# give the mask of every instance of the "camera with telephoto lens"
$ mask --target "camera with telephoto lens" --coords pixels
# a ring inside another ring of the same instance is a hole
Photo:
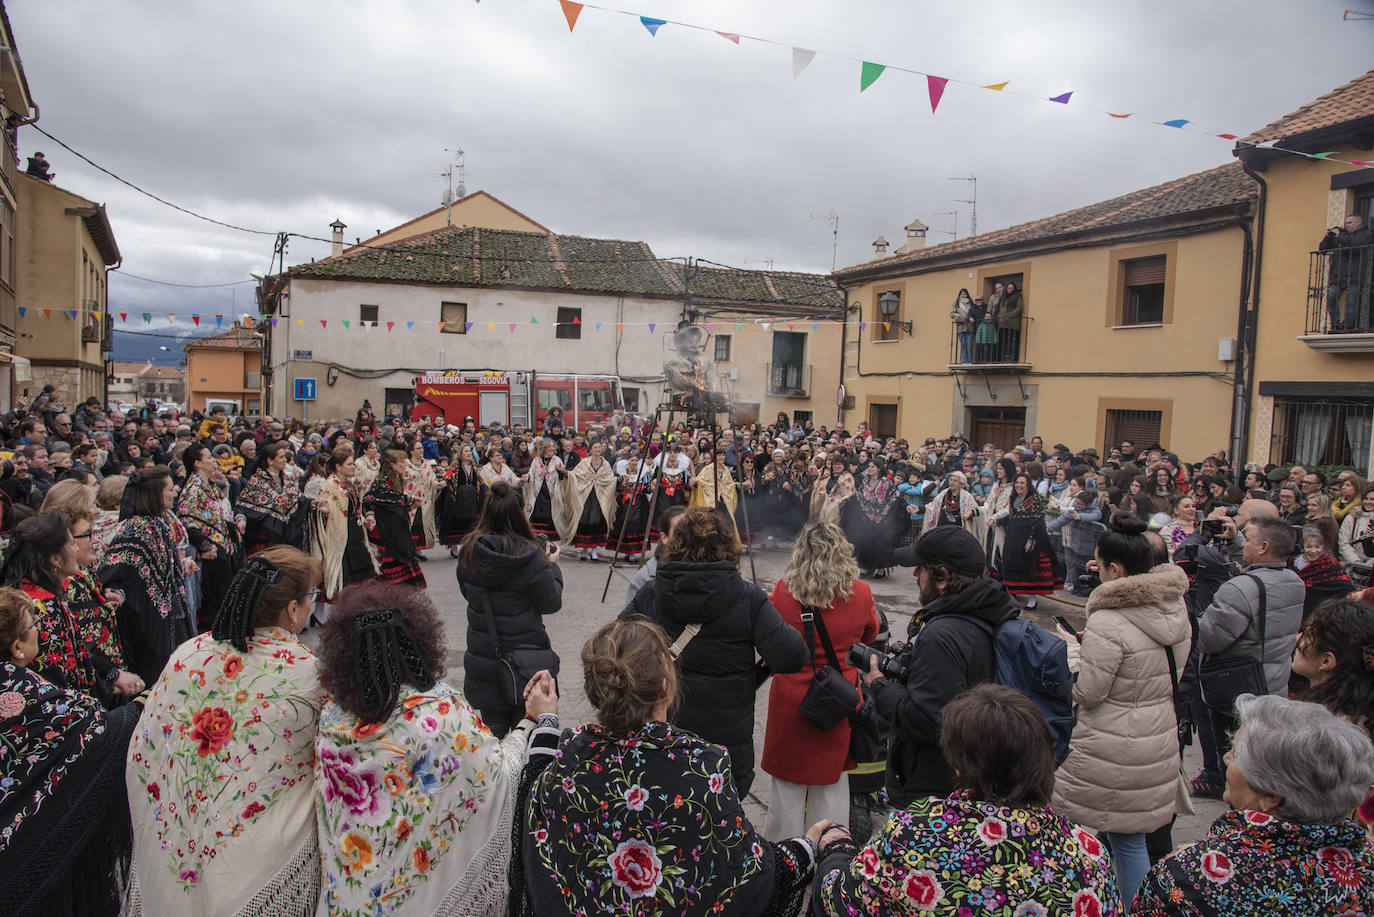
[[[894,640],[888,647],[888,654],[872,646],[857,642],[851,646],[847,658],[849,663],[854,666],[862,673],[870,670],[870,659],[874,658],[878,659],[878,669],[883,676],[904,683],[911,669],[911,661],[907,653],[909,643]]]

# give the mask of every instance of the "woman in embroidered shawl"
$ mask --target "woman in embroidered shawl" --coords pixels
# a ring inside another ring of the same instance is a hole
[[[558,541],[560,537],[557,525],[564,515],[563,505],[564,497],[562,482],[567,473],[564,463],[556,454],[557,444],[553,438],[543,437],[536,442],[536,455],[524,480],[526,512],[533,530],[543,535],[550,541]]]
[[[127,746],[142,707],[135,702],[107,712],[91,696],[57,686],[26,667],[38,656],[38,622],[32,601],[18,589],[0,588],[0,875],[4,876],[6,914],[74,917],[115,917],[120,911],[120,889],[128,864],[131,840],[127,799],[121,785]]]
[[[433,547],[438,541],[436,522],[436,502],[439,488],[434,470],[425,457],[423,441],[418,436],[409,445],[408,458],[404,471],[404,493],[413,502],[411,528],[412,543],[417,550]]]
[[[321,487],[315,504],[316,526],[319,536],[312,553],[322,563],[323,583],[320,602],[333,602],[347,586],[376,578],[378,571],[376,552],[368,536],[362,496],[356,484],[356,461],[350,448],[338,446],[330,454],[327,479]],[[317,608],[316,618],[324,617]]]
[[[842,528],[854,548],[857,561],[864,576],[884,577],[891,562],[892,553],[900,534],[896,509],[901,500],[894,481],[886,475],[886,464],[882,458],[874,458],[864,470],[854,499],[842,516]]]
[[[736,527],[742,544],[747,546],[760,540],[759,535],[768,514],[765,508],[769,501],[762,474],[757,467],[757,457],[752,451],[740,457],[738,466],[734,473],[740,495],[735,512]]]
[[[993,517],[989,524],[995,524],[1004,530],[1005,536],[1000,577],[1012,595],[1030,595],[1026,608],[1036,608],[1036,596],[1051,594],[1063,584],[1064,568],[1053,553],[1044,519],[1045,499],[1036,492],[1028,474],[1021,472],[1014,477],[1012,495],[1006,515]]]
[[[579,549],[579,560],[599,560],[598,550],[607,544],[610,523],[615,517],[616,495],[616,477],[611,463],[604,458],[604,443],[596,441],[591,444],[589,455],[574,466],[565,479],[563,505],[566,514],[559,523],[563,539]]]
[[[845,503],[855,495],[855,484],[844,458],[840,456],[834,456],[829,461],[822,464],[820,476],[815,481],[811,492],[808,522],[830,522],[836,524],[841,523]]]
[[[208,449],[200,443],[191,443],[182,451],[181,459],[187,471],[186,480],[177,504],[177,516],[185,527],[191,545],[201,566],[200,587],[201,595],[197,631],[208,630],[227,588],[243,562],[243,551],[240,541],[242,530],[233,517],[226,493],[217,484],[224,477],[218,463]]]
[[[404,470],[407,460],[405,453],[393,449],[384,455],[382,470],[362,500],[368,531],[368,536],[377,559],[378,577],[389,584],[425,587],[425,578],[420,566],[420,556],[412,541],[409,511],[415,504],[404,493]]]
[[[172,651],[196,632],[187,610],[183,558],[179,555],[171,510],[176,499],[176,486],[166,465],[131,474],[121,502],[121,527],[107,549],[96,577],[108,588],[118,589],[126,598],[115,613],[127,668],[148,684],[154,684]]]
[[[619,471],[617,499],[618,505],[610,544],[618,553],[626,556],[632,562],[637,560],[644,547],[647,533],[649,494],[651,478],[638,454],[632,454],[630,458],[622,461],[623,468]]]
[[[380,472],[381,468],[381,451],[375,439],[371,437],[365,437],[359,442],[360,450],[355,458],[355,470],[354,481],[361,493],[366,493]]]
[[[487,461],[478,470],[479,477],[484,485],[489,489],[498,481],[502,481],[514,488],[519,489],[524,478],[516,473],[513,468],[505,463],[503,452],[499,446],[492,446],[487,449],[486,454]],[[477,512],[480,516],[480,504]]]
[[[290,546],[274,546],[248,559],[231,584],[210,631],[179,646],[148,696],[145,713],[129,749],[126,783],[134,830],[134,853],[127,914],[280,917],[304,917],[315,912],[320,885],[320,854],[315,832],[313,797],[314,741],[323,695],[315,656],[297,637],[309,618],[321,570],[317,561]]]
[[[723,511],[733,527],[738,503],[738,487],[734,479],[732,470],[725,463],[725,454],[723,449],[712,450],[708,440],[704,440],[703,463],[691,483],[691,496],[688,502],[689,506],[715,507]]]
[[[320,911],[336,917],[407,915],[447,917],[505,914],[514,829],[520,820],[516,791],[528,756],[553,754],[558,738],[557,701],[551,676],[540,672],[526,689],[525,720],[502,740],[495,739],[458,689],[442,681],[446,657],[442,626],[431,600],[421,590],[391,590],[374,583],[351,592],[333,611],[320,639],[321,678],[328,694],[315,743],[315,812],[325,877]]]
[[[486,485],[480,477],[473,447],[465,442],[459,449],[458,459],[444,476],[444,486],[439,492],[437,510],[440,542],[448,546],[451,557],[457,557],[459,546],[466,535],[475,525],[486,490]]]
[[[751,825],[736,792],[726,751],[666,722],[677,695],[677,676],[668,639],[659,626],[638,617],[605,624],[582,648],[584,686],[599,721],[565,733],[557,753],[540,773],[532,764],[525,825],[519,839],[526,887],[512,903],[512,913],[546,916],[606,913],[796,915],[813,871],[818,845],[848,837],[847,832],[822,820],[802,836],[776,844],[760,836]]]
[[[285,446],[281,443],[268,443],[262,447],[257,469],[239,493],[235,506],[236,520],[243,524],[245,554],[251,554],[275,544],[293,544],[299,540],[300,525],[295,518],[300,500],[297,485],[284,473],[288,459]]]

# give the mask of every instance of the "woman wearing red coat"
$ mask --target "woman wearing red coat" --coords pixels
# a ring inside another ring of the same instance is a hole
[[[843,824],[849,814],[849,791],[845,771],[855,766],[849,755],[850,726],[847,720],[823,732],[802,717],[799,707],[815,672],[810,664],[797,673],[775,675],[772,679],[761,768],[773,778],[772,797],[764,833],[770,839],[793,837],[817,819],[829,818]],[[821,522],[807,524],[797,537],[790,560],[769,599],[787,623],[804,634],[803,606],[812,608],[824,622],[844,677],[857,686],[858,673],[846,660],[850,648],[855,642],[871,642],[878,634],[878,621],[870,587],[861,580],[851,545],[837,524]],[[817,629],[811,647],[816,669],[828,664],[826,654]]]

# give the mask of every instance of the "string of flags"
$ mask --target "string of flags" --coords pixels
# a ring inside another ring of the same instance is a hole
[[[791,49],[793,79],[800,77],[818,54],[859,63],[859,91],[864,92],[889,70],[924,78],[932,116],[937,111],[950,84],[1068,106],[1107,116],[1116,120],[1136,119],[1162,127],[1193,132],[1260,149],[1271,149],[1311,159],[1320,159],[1366,168],[1374,168],[1374,160],[1336,159],[1334,151],[1311,153],[1278,146],[1276,140],[1253,143],[1243,140],[1234,132],[1210,129],[1183,117],[1157,119],[1132,111],[1115,111],[1095,108],[1071,101],[1077,90],[1069,90],[1047,96],[1009,88],[1011,80],[987,83],[933,74],[914,68],[856,58],[849,55],[803,48],[766,37],[726,31],[683,21],[649,17],[627,10],[574,0],[557,0],[571,34],[585,9],[636,18],[651,37],[656,37],[665,26],[677,27],[699,32],[712,33],[738,46],[745,41]]]

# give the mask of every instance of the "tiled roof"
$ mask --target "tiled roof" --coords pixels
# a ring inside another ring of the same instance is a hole
[[[240,326],[236,326],[230,330],[204,337],[190,340],[182,347],[186,351],[203,348],[210,349],[261,350],[263,343],[261,334]]]
[[[291,277],[485,287],[514,287],[556,291],[682,299],[684,288],[683,264],[657,258],[647,243],[474,227],[449,227],[372,249],[364,244],[327,259],[289,268]],[[831,310],[842,308],[843,300],[833,281],[826,275],[700,267],[690,283],[691,300],[714,304],[737,304],[743,307]]]
[[[1374,119],[1374,69],[1365,74],[1323,95],[1244,138],[1245,142],[1254,143],[1287,138],[1317,130],[1335,127],[1353,121]]]
[[[972,259],[995,250],[1030,250],[1051,240],[1068,241],[1063,237],[1077,237],[1085,242],[1101,237],[1126,233],[1135,225],[1237,205],[1250,206],[1256,197],[1255,185],[1244,173],[1239,163],[1230,163],[1219,167],[1070,211],[987,233],[909,252],[873,260],[838,270],[837,275],[902,265],[918,266],[951,258]]]

